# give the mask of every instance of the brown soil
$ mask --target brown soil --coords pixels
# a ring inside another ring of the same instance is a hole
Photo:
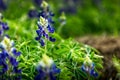
[[[100,80],[107,80],[111,79],[114,80],[118,80],[116,79],[115,79],[117,72],[118,71],[114,68],[112,60],[113,55],[114,56],[118,56],[116,57],[120,58],[120,37],[113,37],[101,36],[97,37],[87,36],[85,37],[77,38],[76,40],[80,42],[81,43],[83,43],[91,46],[97,49],[101,54],[102,55],[104,56],[103,63],[104,61],[103,67],[104,65],[104,69],[102,71],[102,77],[101,75]]]

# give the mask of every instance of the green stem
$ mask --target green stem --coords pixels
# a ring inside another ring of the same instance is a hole
[[[45,39],[45,55],[47,52],[47,39]]]
[[[62,29],[64,25],[62,24],[61,23],[57,30],[57,33],[60,34],[61,34]]]

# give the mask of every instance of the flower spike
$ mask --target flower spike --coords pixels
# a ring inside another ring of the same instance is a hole
[[[60,69],[57,68],[54,62],[51,58],[44,54],[41,61],[39,63],[37,67],[38,74],[35,78],[35,80],[45,80],[46,78],[50,78],[50,80],[56,80],[56,78],[55,74],[56,74],[60,73]]]
[[[52,32],[53,34],[55,30],[54,29],[52,26],[52,25],[54,22],[52,19],[52,18],[54,15],[49,9],[49,7],[47,3],[48,2],[43,1],[41,5],[41,8],[43,8],[41,12],[39,13],[39,17],[40,17],[37,23],[38,27],[38,30],[37,28],[36,32],[38,36],[35,38],[38,42],[39,40],[39,44],[40,42],[41,46],[44,46],[47,39],[48,40],[52,42],[54,42],[57,40],[51,36]]]

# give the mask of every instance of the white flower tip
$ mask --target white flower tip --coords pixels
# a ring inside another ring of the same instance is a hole
[[[8,48],[7,47],[11,48],[14,44],[13,40],[11,40],[7,37],[5,36],[2,41],[1,44],[4,48]]]
[[[46,8],[48,7],[48,3],[46,1],[42,1],[41,7]]]
[[[60,17],[61,20],[66,20],[66,17],[64,12],[63,11]]]
[[[46,28],[48,25],[48,20],[44,18],[41,16],[40,17],[40,22],[38,22],[41,26]]]
[[[53,65],[53,60],[45,54],[44,54],[41,61],[40,60],[39,65],[41,65],[43,67],[51,67],[52,63]]]

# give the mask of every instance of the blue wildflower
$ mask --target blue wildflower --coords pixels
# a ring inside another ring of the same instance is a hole
[[[18,67],[18,60],[17,62],[16,58],[10,56],[9,59],[10,62],[12,66],[16,67],[17,65]]]
[[[0,55],[0,67],[2,67],[0,71],[0,77],[2,74],[2,76],[6,75],[9,76],[10,79],[13,79],[13,76],[15,76],[14,79],[16,79],[17,77],[17,80],[20,80],[21,69],[18,69],[18,65],[19,63],[16,58],[19,56],[20,56],[21,53],[17,51],[14,47],[14,43],[12,39],[11,41],[8,37],[4,36],[4,37],[0,44],[0,52],[1,50]],[[1,76],[0,78],[1,80]],[[19,77],[19,79],[18,78]]]
[[[39,13],[38,12],[37,10],[32,9],[28,12],[28,16],[31,18],[37,18]]]
[[[57,68],[52,59],[48,57],[48,56],[44,54],[42,59],[39,63],[37,67],[38,74],[35,78],[35,80],[46,80],[44,79],[49,78],[51,80],[56,80],[56,78],[55,74],[56,74],[60,73],[60,69]]]
[[[98,77],[98,73],[93,69],[90,70],[90,75],[95,76],[93,77]]]
[[[7,24],[7,23],[2,22],[3,17],[1,13],[0,14],[0,37],[4,35],[4,31],[9,29],[8,25]]]
[[[36,32],[38,36],[37,38],[36,36],[36,40],[40,42],[41,46],[44,46],[45,44],[45,40],[48,40],[52,42],[55,42],[56,39],[50,36],[52,32],[53,34],[54,32],[54,27],[53,29],[52,24],[55,22],[51,19],[53,18],[51,17],[55,15],[50,11],[49,12],[49,7],[47,3],[44,1],[43,1],[41,5],[42,9],[43,8],[42,12],[39,13],[39,15],[40,19],[39,19],[37,24],[38,26],[38,30],[36,30]]]
[[[14,48],[12,48],[12,53],[16,56],[20,56],[21,52],[16,52],[18,51]]]
[[[0,70],[0,76],[4,74],[8,69],[8,66],[4,60],[2,58],[1,62],[0,67],[4,67]]]
[[[93,62],[92,64],[88,66],[89,65],[84,64],[82,65],[81,70],[88,73],[92,76],[97,77],[98,75],[98,74],[94,69],[95,66]]]
[[[38,16],[39,18],[41,16],[48,20],[49,24],[53,24],[54,22],[52,19],[52,18],[54,15],[54,14],[51,10],[50,12],[50,7],[47,2],[43,1],[41,5],[41,11]]]
[[[0,9],[5,10],[7,7],[5,3],[4,4],[4,0],[0,0]]]
[[[21,73],[21,69],[18,69],[18,67],[13,67],[13,72],[16,73]]]
[[[48,20],[44,18],[41,16],[40,15],[40,20],[38,22],[38,28],[40,29],[36,30],[36,32],[38,36],[37,38],[36,36],[36,40],[38,40],[40,42],[41,46],[44,46],[45,44],[44,38],[52,42],[55,42],[55,38],[53,38],[50,36],[49,35],[50,33],[54,33],[54,29],[49,25]]]
[[[87,73],[92,76],[97,77],[98,77],[98,74],[95,70],[95,65],[91,60],[89,57],[89,55],[86,55],[85,60],[82,66],[81,65],[81,70]]]

